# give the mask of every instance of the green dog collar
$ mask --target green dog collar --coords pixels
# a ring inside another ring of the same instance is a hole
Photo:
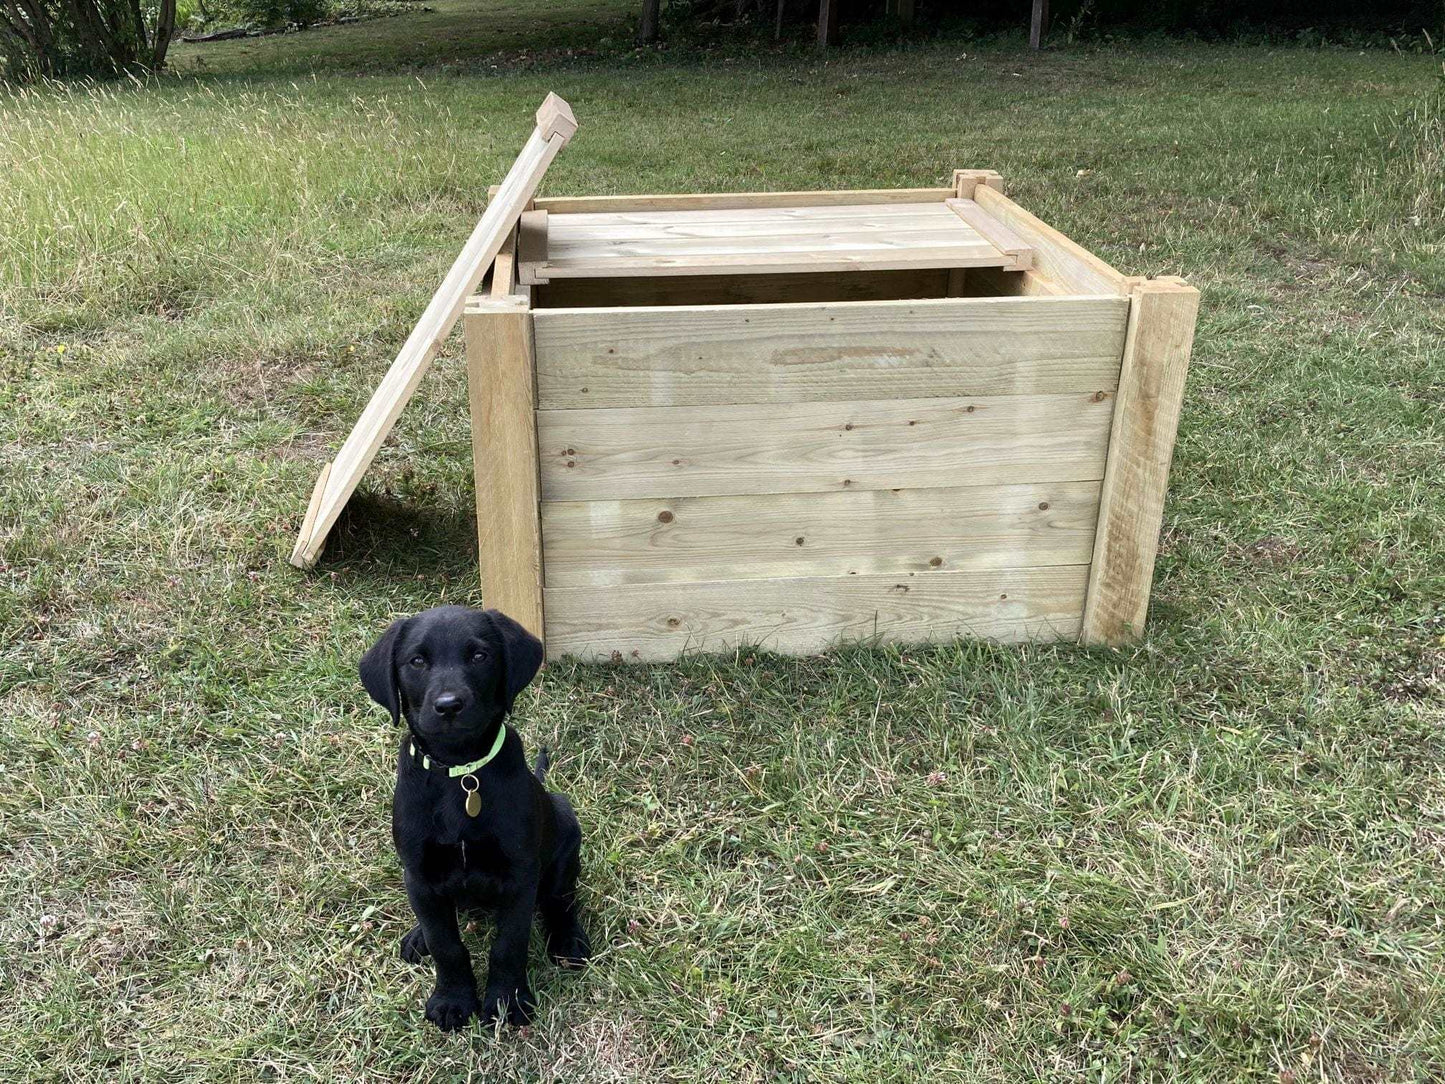
[[[504,722],[499,728],[495,741],[489,752],[479,759],[461,765],[449,766],[437,762],[437,767],[446,767],[450,778],[456,778],[469,775],[479,770],[494,759],[500,752],[504,744],[507,732],[507,727]],[[433,761],[429,755],[423,754],[421,760],[424,769],[431,770]],[[410,752],[415,760],[417,754],[417,749],[414,740],[410,745]]]

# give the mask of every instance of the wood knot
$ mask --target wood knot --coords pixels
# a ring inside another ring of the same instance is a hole
[[[942,556],[934,556],[929,561],[929,566],[936,568],[941,566],[943,562]]]
[[[1047,511],[1050,507],[1049,503],[1047,501],[1038,503],[1038,509],[1041,511]]]
[[[669,510],[662,510],[657,517],[658,521],[665,524],[673,522],[674,518],[674,513]]]
[[[795,544],[798,546],[803,546],[805,542],[804,536],[799,536],[795,538]]]
[[[1094,402],[1103,402],[1107,397],[1107,393],[1101,390],[1095,392],[1092,398]]]
[[[680,619],[676,617],[669,617],[666,623],[669,628],[677,628],[680,624]]]

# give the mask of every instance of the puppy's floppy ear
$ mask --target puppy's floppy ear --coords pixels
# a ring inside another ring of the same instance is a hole
[[[513,619],[497,610],[488,610],[483,614],[491,621],[501,643],[503,670],[500,692],[503,710],[510,712],[515,699],[536,674],[543,660],[542,642]]]
[[[410,619],[402,618],[393,622],[382,636],[361,658],[359,668],[361,681],[372,698],[379,704],[388,710],[394,724],[400,721],[401,707],[401,695],[396,668],[395,652],[402,633]]]

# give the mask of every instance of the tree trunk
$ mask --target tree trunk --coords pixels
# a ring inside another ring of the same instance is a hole
[[[1030,49],[1036,51],[1040,49],[1043,36],[1047,33],[1047,26],[1049,14],[1049,7],[1048,0],[1033,0],[1032,6],[1030,32]]]
[[[837,20],[839,0],[820,0],[817,30],[817,41],[819,46],[824,48],[838,42],[838,29]]]
[[[638,42],[649,43],[656,41],[659,33],[660,11],[661,0],[643,0],[642,15],[638,33]]]
[[[157,21],[153,37],[153,49],[150,66],[154,71],[163,68],[167,52],[175,30],[176,0],[161,0],[157,16]]]

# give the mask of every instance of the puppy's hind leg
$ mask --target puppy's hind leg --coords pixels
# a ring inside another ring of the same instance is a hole
[[[576,815],[566,797],[552,792],[549,797],[553,803],[557,820],[557,837],[552,861],[543,876],[539,892],[539,904],[547,937],[548,954],[558,965],[568,968],[579,968],[585,965],[591,954],[589,938],[580,921],[576,885],[580,870],[581,831]]]
[[[403,936],[400,943],[400,958],[405,962],[413,964],[422,964],[431,953],[427,946],[424,932],[420,924],[415,924],[410,931]]]

